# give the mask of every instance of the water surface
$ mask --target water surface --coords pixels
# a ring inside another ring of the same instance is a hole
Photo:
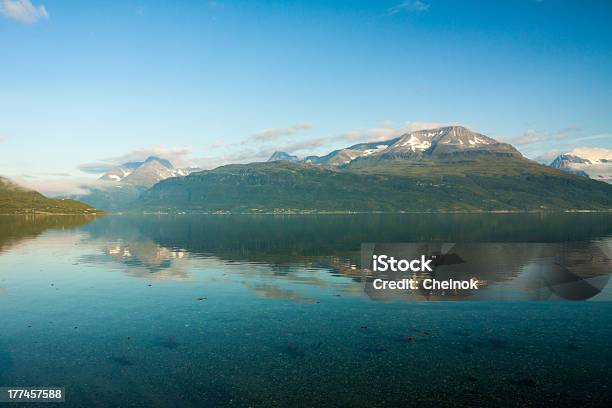
[[[534,270],[545,257],[511,254],[501,261],[512,264],[511,273],[488,270],[490,284],[479,294],[470,294],[465,301],[443,296],[411,297],[367,291],[368,277],[361,268],[360,249],[363,242],[409,242],[496,243],[504,248],[533,244],[545,248],[595,248],[605,255],[612,241],[612,216],[605,214],[546,214],[300,216],[113,216],[95,219],[72,217],[0,217],[0,386],[66,386],[68,406],[405,406],[544,405],[567,406],[607,406],[612,400],[609,380],[612,357],[612,294],[607,281],[586,301],[568,302],[549,289]]]

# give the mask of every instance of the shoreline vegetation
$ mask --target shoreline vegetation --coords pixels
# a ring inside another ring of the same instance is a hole
[[[144,211],[119,211],[115,212],[105,211],[77,213],[30,212],[0,213],[0,217],[24,217],[28,218],[61,217],[79,217],[94,218],[112,216],[189,216],[193,215],[204,216],[247,216],[252,215],[291,216],[314,215],[379,215],[442,214],[470,215],[479,214],[559,214],[586,213],[601,214],[612,213],[612,209],[593,210],[579,209],[574,210],[480,210],[452,211],[325,211],[321,210],[267,211],[238,212],[226,211],[202,212],[193,211],[189,212],[183,211],[160,211],[156,212]]]
[[[327,216],[348,216],[371,215],[403,215],[426,214],[431,215],[442,214],[466,215],[489,214],[494,215],[513,214],[515,215],[526,214],[605,214],[612,213],[612,209],[608,210],[552,210],[530,211],[422,211],[382,212],[344,212],[330,211],[274,212],[229,212],[126,212],[77,213],[45,213],[41,212],[33,213],[0,213],[0,217],[40,218],[55,217],[81,217],[93,219],[111,216],[117,217],[128,216],[150,216],[154,217],[161,216],[190,216],[194,215],[199,216]]]
[[[0,213],[0,216],[14,216],[33,217],[33,218],[37,217],[60,216],[75,216],[90,217],[94,218],[104,216],[113,215],[117,215],[111,213],[99,210],[101,211],[95,212],[71,213],[67,212],[63,213],[45,212],[24,212],[4,213]]]

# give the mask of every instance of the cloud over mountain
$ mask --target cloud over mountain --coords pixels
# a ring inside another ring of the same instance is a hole
[[[86,173],[95,174],[104,173],[117,166],[125,163],[142,161],[151,156],[160,157],[170,161],[177,166],[182,167],[190,166],[190,161],[188,157],[192,152],[192,147],[152,147],[134,150],[126,154],[114,157],[103,159],[97,162],[85,163],[78,166],[79,170]]]

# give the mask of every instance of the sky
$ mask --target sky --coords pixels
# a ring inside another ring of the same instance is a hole
[[[529,158],[549,161],[557,154],[579,148],[612,148],[612,1],[513,0],[509,1],[376,0],[368,1],[156,1],[0,0],[0,174],[48,193],[66,192],[78,183],[96,178],[110,166],[155,154],[170,159],[175,165],[213,168],[224,163],[262,161],[277,149],[301,156],[324,153],[362,141],[392,138],[407,131],[457,123],[513,145]]]

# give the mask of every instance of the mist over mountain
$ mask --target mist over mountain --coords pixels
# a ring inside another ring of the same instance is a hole
[[[46,197],[38,192],[23,187],[6,178],[0,176],[0,214],[83,214],[88,215],[102,213],[91,206],[71,199],[55,199]]]

